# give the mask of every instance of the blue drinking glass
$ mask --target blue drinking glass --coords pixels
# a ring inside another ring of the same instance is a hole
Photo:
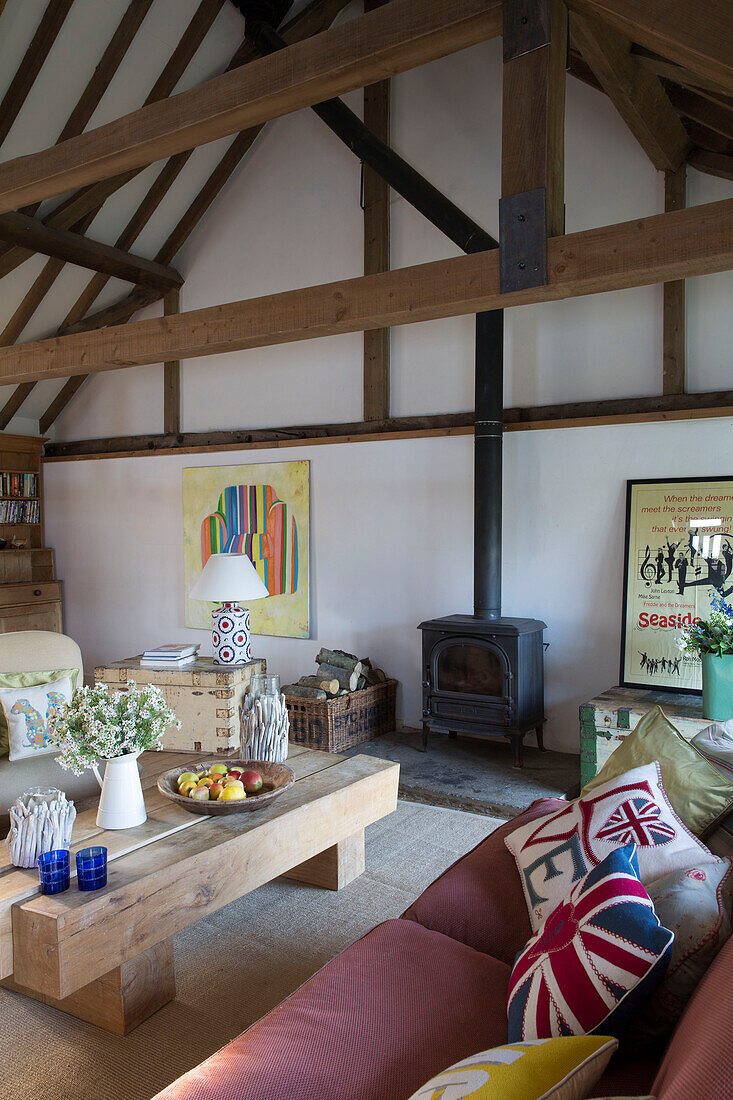
[[[105,886],[107,881],[107,847],[97,846],[81,850],[76,854],[77,876],[78,888],[83,891],[90,891],[99,889]]]
[[[38,862],[39,880],[42,894],[55,894],[69,889],[70,877],[69,850],[53,850],[40,855]]]

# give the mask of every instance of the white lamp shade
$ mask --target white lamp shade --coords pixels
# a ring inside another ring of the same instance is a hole
[[[190,597],[197,600],[227,602],[249,601],[266,597],[270,594],[247,554],[231,553],[217,553],[211,555],[207,561],[201,574],[190,590]]]

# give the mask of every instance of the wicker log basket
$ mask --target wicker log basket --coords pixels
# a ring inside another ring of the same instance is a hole
[[[283,689],[290,722],[290,741],[298,744],[323,751],[338,752],[373,739],[382,734],[395,731],[395,708],[397,680],[388,680],[330,699],[316,699],[288,696],[287,688]]]

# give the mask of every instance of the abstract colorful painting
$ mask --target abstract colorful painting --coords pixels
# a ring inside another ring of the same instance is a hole
[[[251,633],[296,637],[309,637],[309,462],[299,461],[236,466],[214,466],[183,469],[185,620],[188,627],[210,628],[211,605],[190,599],[188,593],[212,553],[247,553],[268,590],[270,596],[250,603]]]

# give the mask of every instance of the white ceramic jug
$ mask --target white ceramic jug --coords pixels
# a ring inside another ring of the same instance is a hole
[[[97,825],[105,829],[128,829],[142,824],[147,818],[137,760],[141,752],[134,752],[107,760],[103,782],[96,764],[91,765],[102,790],[96,821]]]

